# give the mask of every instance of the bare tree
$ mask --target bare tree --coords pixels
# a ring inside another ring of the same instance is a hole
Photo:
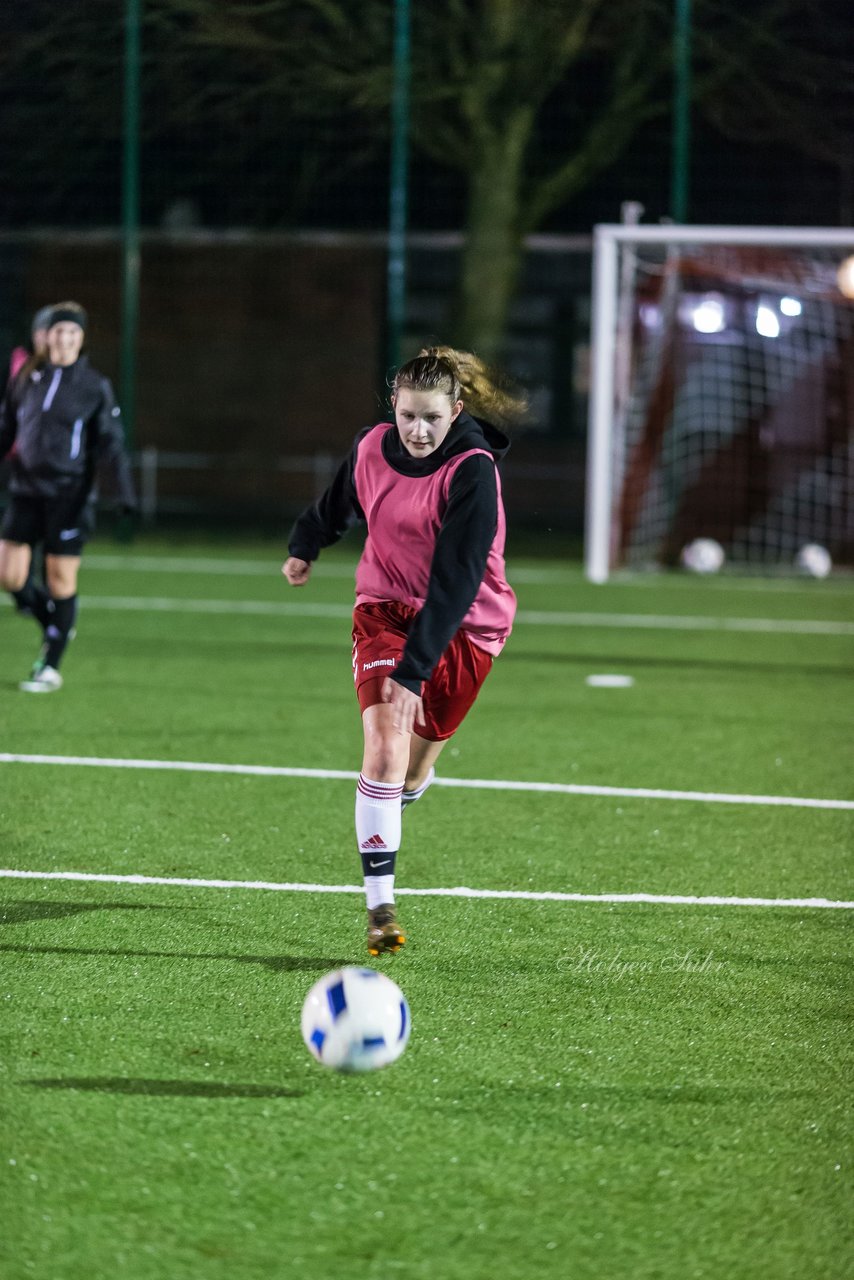
[[[490,358],[500,353],[522,260],[524,239],[618,161],[642,126],[669,112],[673,0],[450,0],[415,7],[411,88],[414,147],[438,165],[456,168],[466,192],[465,238],[452,336]],[[839,105],[852,94],[852,65],[840,62],[833,45],[846,21],[829,0],[697,0],[694,23],[694,88],[697,104],[723,132],[747,138],[784,140],[842,164],[850,142]],[[235,50],[268,66],[255,91],[285,94],[294,110],[332,119],[343,109],[371,123],[372,137],[382,137],[390,93],[391,0],[267,0],[243,6],[223,6],[215,0],[157,0],[164,12],[180,12],[200,44]],[[542,118],[559,100],[566,132],[563,148],[542,148]],[[837,102],[832,104],[827,86],[836,86]]]
[[[673,0],[441,0],[413,7],[412,144],[429,165],[457,173],[464,198],[465,245],[448,335],[490,358],[500,353],[519,276],[525,237],[553,219],[622,156],[644,127],[670,111]],[[301,161],[289,169],[284,209],[296,210],[311,188],[377,161],[387,147],[394,0],[145,0],[146,130],[177,130],[188,143],[251,150],[260,139],[286,139]],[[695,0],[693,59],[695,104],[722,133],[757,141],[784,140],[841,167],[848,163],[852,65],[841,60],[847,9],[837,0]],[[63,76],[73,90],[80,119],[107,151],[117,146],[120,117],[116,109],[121,73],[121,15],[113,0],[85,0],[80,6],[30,0],[28,28],[0,58],[0,72],[23,75],[36,64],[49,85]],[[562,129],[562,145],[544,145],[546,120]]]

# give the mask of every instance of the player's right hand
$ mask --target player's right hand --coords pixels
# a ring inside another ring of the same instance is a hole
[[[296,557],[289,557],[282,566],[282,572],[291,586],[298,587],[306,584],[311,574],[311,563]]]

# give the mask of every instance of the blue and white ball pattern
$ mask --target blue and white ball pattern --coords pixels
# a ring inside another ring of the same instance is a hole
[[[304,1001],[301,1018],[302,1037],[310,1053],[324,1066],[343,1072],[365,1072],[387,1066],[401,1056],[409,1038],[411,1022],[408,1004],[398,985],[385,975],[369,968],[345,967],[327,974],[311,987]]]

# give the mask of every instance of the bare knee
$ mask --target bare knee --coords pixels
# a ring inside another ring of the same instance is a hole
[[[23,587],[27,579],[30,567],[31,555],[30,548],[25,545],[0,542],[0,587],[5,591],[13,592],[18,591]]]
[[[64,599],[75,595],[77,590],[77,577],[79,562],[78,557],[47,557],[45,567],[46,584],[49,592],[55,599]]]
[[[9,570],[0,571],[0,588],[5,591],[10,592],[17,592],[24,586],[27,576],[26,572],[22,573],[16,573]]]
[[[364,747],[362,771],[365,776],[379,782],[402,782],[407,768],[410,748],[410,735],[395,728],[392,709],[386,703],[369,706],[363,713]]]
[[[376,781],[400,782],[405,774],[406,742],[401,740],[405,736],[397,733],[396,737],[374,735],[369,742],[366,742],[363,760],[363,773]]]

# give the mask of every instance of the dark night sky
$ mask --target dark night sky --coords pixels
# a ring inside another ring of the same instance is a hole
[[[179,62],[165,85],[156,81],[173,49],[157,45],[157,28],[143,30],[147,70],[143,76],[142,212],[144,224],[158,226],[177,201],[189,201],[200,225],[216,227],[384,229],[388,214],[388,120],[378,116],[373,127],[355,116],[291,119],[281,102],[258,96],[250,108],[238,107],[224,90],[212,122],[175,123],[174,107],[194,86],[209,89],[219,63]],[[41,55],[15,58],[23,34],[36,37],[56,12],[54,0],[8,0],[0,17],[0,227],[24,229],[40,225],[105,226],[120,221],[122,7],[113,0],[83,0],[63,12],[72,44],[48,76]],[[692,111],[689,222],[844,226],[854,218],[854,145],[847,170],[784,141],[748,144],[722,136],[696,106]],[[666,114],[639,130],[619,159],[574,200],[553,212],[539,230],[556,233],[585,233],[595,222],[617,220],[623,200],[640,200],[646,221],[669,215],[670,121]],[[413,149],[410,171],[410,222],[418,230],[460,228],[466,219],[464,178]],[[594,65],[570,86],[559,87],[545,113],[537,145],[542,156],[565,154],[572,147],[571,128],[579,107],[596,93],[598,67]],[[816,30],[854,33],[854,17],[848,0],[815,0]],[[830,102],[854,120],[850,94],[835,85]]]

